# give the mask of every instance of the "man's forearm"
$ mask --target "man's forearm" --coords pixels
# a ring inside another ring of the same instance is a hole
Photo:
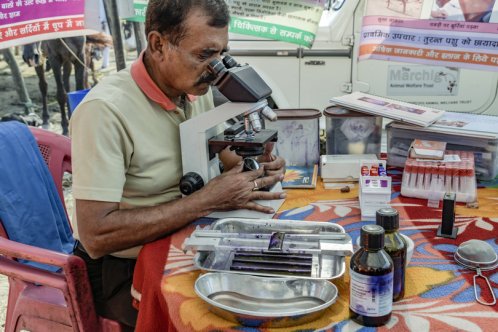
[[[210,213],[208,203],[204,200],[203,195],[194,194],[187,197],[151,207],[127,209],[120,209],[117,203],[77,200],[76,204],[78,223],[78,228],[81,240],[89,254],[94,258],[150,242],[173,232],[195,220]]]
[[[286,163],[279,157],[274,161],[266,164],[264,168],[252,171],[242,172],[242,162],[238,163],[235,167],[212,179],[200,190],[184,198],[153,207],[149,207],[130,209],[120,209],[119,203],[81,200],[76,200],[76,207],[79,235],[85,248],[91,257],[99,257],[114,252],[151,242],[176,230],[196,219],[215,211],[223,211],[241,209],[248,209],[266,213],[276,213],[271,207],[259,204],[253,201],[280,199],[285,198],[285,193],[277,192],[253,191],[255,187],[261,188],[275,183],[283,179],[282,169]],[[269,170],[274,170],[275,174],[263,176],[267,165]]]

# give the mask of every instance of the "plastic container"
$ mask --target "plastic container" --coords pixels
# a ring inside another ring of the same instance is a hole
[[[86,95],[90,90],[91,89],[86,89],[84,90],[80,90],[67,93],[67,95],[69,106],[69,116],[71,116],[73,112]]]
[[[344,154],[374,154],[379,155],[381,148],[382,122],[382,117],[360,113],[341,106],[333,105],[328,107],[323,111],[326,118],[326,151],[327,155]]]
[[[319,131],[319,120],[321,116],[321,111],[314,109],[279,109],[274,110],[278,117],[278,120],[274,122],[266,121],[265,124],[267,129],[273,129],[278,131],[278,140],[274,148],[274,153],[284,158],[287,165],[304,166],[318,164],[320,156]]]
[[[377,156],[373,154],[363,154],[361,155],[322,155],[320,160],[321,176],[324,182],[334,182],[357,181],[359,180],[361,168],[360,170],[362,160],[377,160]]]
[[[421,139],[447,142],[446,150],[469,151],[474,153],[475,173],[478,180],[493,180],[498,174],[498,162],[497,158],[498,142],[498,137],[494,138],[487,138],[471,137],[461,134],[455,133],[428,131],[428,128],[419,128],[415,126],[409,128],[405,125],[393,122],[386,125],[388,158],[387,162],[389,166],[404,167],[407,158],[410,145],[414,139]]]

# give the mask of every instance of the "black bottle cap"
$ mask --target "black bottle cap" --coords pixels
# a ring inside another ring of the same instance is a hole
[[[397,230],[399,227],[399,214],[397,210],[392,208],[382,208],[376,211],[376,224],[382,226],[385,230],[386,231],[390,231]]]
[[[383,228],[378,225],[365,225],[361,227],[360,236],[360,243],[361,247],[368,249],[380,249],[384,247],[384,237],[385,233]]]

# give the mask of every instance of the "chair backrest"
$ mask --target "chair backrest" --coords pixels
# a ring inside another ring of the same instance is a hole
[[[122,331],[119,323],[96,315],[91,289],[87,276],[85,263],[80,257],[58,253],[53,251],[27,245],[9,240],[0,219],[0,236],[6,239],[0,239],[0,272],[8,276],[10,284],[6,326],[6,330],[17,329],[16,318],[27,304],[22,304],[24,299],[31,298],[28,294],[21,295],[21,293],[30,291],[33,283],[41,287],[46,286],[40,303],[36,304],[39,314],[49,312],[47,316],[49,321],[55,307],[49,302],[43,302],[43,299],[57,299],[57,291],[62,291],[63,297],[58,308],[67,313],[73,330],[112,331]],[[36,140],[41,153],[49,169],[67,215],[64,199],[62,181],[65,172],[71,173],[71,142],[69,138],[40,128],[29,127]],[[60,267],[63,271],[60,273],[54,273],[41,270],[17,262],[8,258],[31,260]],[[47,330],[47,326],[40,327],[41,330]]]
[[[43,158],[48,167],[53,179],[67,216],[67,211],[63,191],[62,180],[65,172],[72,173],[71,162],[71,142],[68,137],[51,132],[50,131],[30,126],[29,128],[36,140]],[[0,220],[0,236],[8,238],[7,234]]]
[[[62,182],[64,173],[72,173],[71,162],[71,142],[68,137],[51,132],[50,131],[34,127],[29,127],[29,128],[36,140],[41,153],[50,171],[60,197],[65,209],[66,207],[63,192]]]

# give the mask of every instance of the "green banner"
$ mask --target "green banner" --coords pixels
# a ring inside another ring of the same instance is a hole
[[[230,32],[255,36],[297,44],[307,47],[311,47],[314,41],[326,0],[289,0],[285,1],[279,0],[226,0],[230,10],[231,17],[230,28]]]
[[[312,46],[316,34],[290,27],[247,19],[238,17],[232,17],[229,28],[230,32],[256,36],[270,39],[283,41],[308,47]]]
[[[231,15],[230,32],[283,41],[307,47],[311,47],[314,41],[316,33],[326,0],[289,0],[285,1],[279,0],[226,0]],[[134,0],[134,6],[135,16],[126,19],[129,21],[145,22],[145,15],[147,8],[148,0]]]
[[[134,0],[134,8],[135,16],[131,17],[125,19],[129,21],[140,22],[145,22],[145,14],[147,9],[148,1],[149,0]]]

